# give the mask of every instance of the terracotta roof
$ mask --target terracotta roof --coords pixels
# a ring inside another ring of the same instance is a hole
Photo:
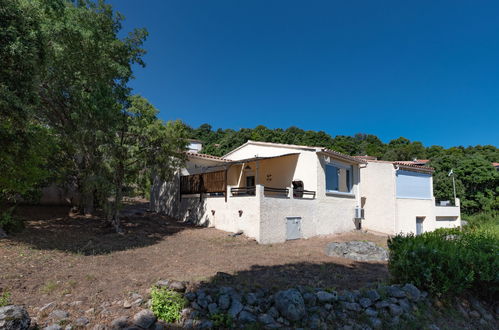
[[[364,159],[353,156],[350,156],[333,150],[325,148],[323,148],[319,151],[329,154],[330,154],[339,158],[354,162],[354,163],[367,164],[366,160]]]
[[[189,152],[186,152],[186,155],[189,157],[199,158],[213,160],[223,162],[229,162],[229,160],[221,158],[221,157],[214,156],[205,154]]]
[[[494,162],[491,164],[495,167],[499,167],[499,162]]]
[[[353,157],[366,160],[377,160],[377,157],[366,155],[362,155],[364,156],[353,156]]]
[[[424,166],[420,165],[410,164],[410,162],[404,161],[395,161],[375,160],[367,160],[368,163],[384,163],[388,164],[399,165],[398,166],[408,170],[417,170],[425,172],[434,172],[434,168],[428,166]]]

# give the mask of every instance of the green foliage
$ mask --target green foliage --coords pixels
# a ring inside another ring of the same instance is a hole
[[[171,290],[164,288],[153,287],[151,293],[152,299],[152,303],[151,308],[154,314],[160,319],[169,323],[177,322],[180,318],[182,309],[186,306],[187,302],[185,298],[181,294]]]
[[[0,307],[1,307],[5,306],[10,305],[10,301],[11,295],[9,291],[4,291],[0,297]]]
[[[468,222],[467,226],[473,229],[478,230],[485,231],[489,232],[499,238],[499,212],[484,212],[473,215],[467,215],[463,216],[463,220]]]
[[[390,239],[388,243],[390,251],[389,269],[394,281],[398,283],[412,283],[417,286],[439,296],[459,295],[466,291],[485,298],[491,298],[499,294],[499,275],[497,271],[499,267],[499,239],[497,235],[487,230],[469,228],[464,230],[454,229],[441,229],[417,236],[411,235],[398,235]]]
[[[213,322],[215,328],[232,328],[233,326],[233,319],[229,314],[225,313],[218,313],[210,315],[210,318]]]
[[[13,233],[22,231],[23,228],[24,230],[24,224],[22,220],[18,218],[13,215],[14,209],[13,207],[5,211],[1,212],[0,213],[0,228],[4,230],[8,233]]]

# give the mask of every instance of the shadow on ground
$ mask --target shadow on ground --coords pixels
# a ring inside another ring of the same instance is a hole
[[[208,287],[213,286],[228,286],[237,287],[243,290],[259,288],[274,291],[298,286],[317,287],[335,289],[354,289],[365,287],[375,286],[379,283],[388,281],[389,275],[386,263],[355,262],[349,265],[342,263],[329,262],[317,263],[299,262],[268,266],[254,265],[248,270],[239,271],[232,274],[223,273],[219,272],[208,281],[199,285]]]
[[[25,229],[21,232],[10,236],[8,240],[26,243],[37,249],[58,250],[87,255],[98,255],[152,245],[166,237],[173,235],[183,230],[198,228],[191,225],[179,223],[168,217],[146,212],[147,205],[138,205],[124,210],[121,220],[121,225],[124,231],[123,235],[117,234],[114,229],[103,215],[88,217],[77,215],[70,215],[70,208],[61,206],[22,206],[17,209],[16,215],[25,220]]]

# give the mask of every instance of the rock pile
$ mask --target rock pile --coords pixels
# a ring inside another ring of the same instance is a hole
[[[402,318],[411,319],[411,314],[417,303],[425,299],[427,294],[421,291],[411,284],[400,286],[395,285],[360,291],[345,291],[339,294],[335,291],[329,291],[300,287],[280,291],[273,294],[264,290],[258,290],[254,292],[242,293],[230,287],[223,287],[212,289],[201,289],[195,292],[189,292],[184,295],[190,302],[190,306],[183,311],[184,319],[183,327],[210,328],[217,327],[216,320],[213,315],[225,315],[230,318],[234,326],[244,326],[250,324],[258,324],[266,328],[296,327],[313,328],[320,328],[343,327],[347,329],[357,328],[369,329],[398,324]],[[364,320],[364,324],[358,324],[359,320]]]
[[[346,258],[355,260],[360,261],[388,261],[388,252],[384,248],[377,246],[372,242],[364,241],[351,241],[349,242],[340,242],[342,243],[335,242],[329,243],[326,248],[326,255],[330,256]]]

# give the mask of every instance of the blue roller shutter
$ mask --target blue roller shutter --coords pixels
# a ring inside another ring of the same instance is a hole
[[[429,199],[433,198],[432,197],[431,174],[422,173],[409,171],[397,170],[397,198]]]

